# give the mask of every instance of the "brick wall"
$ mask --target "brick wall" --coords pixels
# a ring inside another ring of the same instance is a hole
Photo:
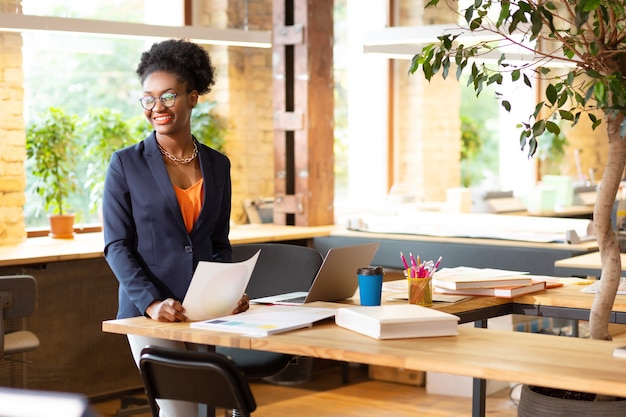
[[[217,70],[217,83],[211,97],[218,102],[217,112],[227,120],[227,130],[225,150],[231,161],[233,193],[232,204],[232,220],[237,223],[245,223],[247,219],[243,210],[243,202],[244,198],[266,197],[274,195],[274,154],[272,108],[272,82],[271,49],[210,47],[210,52]],[[237,2],[217,1],[205,0],[201,7],[199,19],[200,24],[215,27],[243,28],[245,17],[243,6]],[[272,0],[251,0],[248,5],[248,29],[253,30],[272,30]]]
[[[26,156],[25,147],[25,136],[23,116],[23,76],[21,66],[21,54],[22,40],[21,35],[7,32],[0,32],[0,48],[2,55],[0,62],[0,105],[2,109],[0,113],[0,166],[0,245],[10,245],[18,243],[26,238],[23,209],[25,201],[25,178],[24,161]],[[15,0],[0,0],[0,11],[5,12],[15,12],[17,6]]]
[[[395,112],[393,121],[394,125],[394,183],[406,183],[417,198],[430,201],[444,201],[446,197],[446,188],[460,187],[460,86],[453,76],[444,81],[438,74],[429,84],[420,72],[413,75],[407,75],[409,61],[394,61],[394,102]],[[396,1],[395,26],[413,26],[423,24],[439,24],[453,21],[453,14],[443,6],[424,11],[422,1],[408,0]]]

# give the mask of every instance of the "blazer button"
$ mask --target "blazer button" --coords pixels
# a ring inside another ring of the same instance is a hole
[[[192,246],[190,245],[188,245],[184,247],[185,252],[190,253],[192,252]]]

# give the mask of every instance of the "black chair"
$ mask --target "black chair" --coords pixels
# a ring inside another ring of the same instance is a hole
[[[228,409],[236,409],[239,416],[248,417],[256,408],[256,403],[245,376],[241,369],[231,360],[225,356],[214,352],[174,350],[160,347],[148,346],[142,350],[140,361],[140,369],[153,417],[159,417],[159,409],[155,399],[165,399],[185,401]]]
[[[12,276],[0,276],[0,358],[5,358],[9,355],[13,355],[34,350],[38,347],[40,343],[38,338],[33,332],[25,330],[21,330],[10,332],[5,331],[5,320],[18,319],[29,316],[34,312],[36,301],[36,281],[32,276],[24,275],[14,275]]]
[[[250,298],[256,298],[297,291],[308,291],[323,261],[321,254],[315,249],[303,246],[287,244],[259,243],[261,244],[246,244],[233,246],[233,261],[243,261],[248,259],[261,249],[261,251],[248,285],[246,291]],[[293,359],[293,355],[217,346],[216,352],[229,356],[240,366],[249,379],[269,377],[277,374],[286,368]]]

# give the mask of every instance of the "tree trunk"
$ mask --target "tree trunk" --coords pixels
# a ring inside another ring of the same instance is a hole
[[[600,290],[596,295],[593,302],[590,315],[590,335],[592,339],[605,340],[611,339],[608,329],[608,325],[621,275],[621,266],[620,251],[617,236],[611,222],[611,215],[626,162],[626,140],[621,138],[620,129],[621,124],[624,120],[624,114],[616,113],[606,115],[609,144],[608,158],[598,191],[597,198],[594,208],[594,226],[602,262],[601,283]]]

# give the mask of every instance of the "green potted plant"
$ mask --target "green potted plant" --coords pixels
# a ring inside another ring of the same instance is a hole
[[[68,115],[60,108],[50,107],[47,111],[43,112],[34,122],[27,127],[26,136],[26,147],[28,163],[32,164],[31,172],[34,179],[33,190],[43,198],[43,208],[47,212],[50,223],[50,236],[54,238],[72,238],[75,213],[72,213],[68,203],[69,196],[77,190],[77,180],[75,171],[76,159],[80,152],[76,134],[76,121],[74,116]]]
[[[505,2],[493,2],[489,0],[475,0],[464,10],[456,10],[458,2],[450,1],[448,5],[465,18],[468,32],[490,35],[481,39],[474,38],[464,43],[463,33],[442,33],[437,42],[427,46],[414,56],[409,71],[414,74],[420,67],[428,81],[439,72],[445,79],[451,70],[458,78],[465,72],[469,73],[470,84],[479,94],[486,85],[501,85],[504,81],[532,86],[533,78],[543,83],[544,100],[539,100],[528,120],[521,123],[519,142],[523,150],[527,145],[529,156],[535,155],[541,135],[547,131],[558,135],[561,130],[557,120],[576,124],[581,117],[588,117],[594,130],[604,122],[607,129],[609,148],[605,168],[598,191],[593,215],[595,232],[602,260],[601,285],[592,305],[589,324],[591,339],[610,340],[609,322],[621,275],[620,248],[611,221],[611,213],[626,163],[626,0],[513,0]],[[522,63],[507,59],[509,45],[517,45],[533,58]],[[624,409],[615,413],[599,411],[589,411],[579,403],[571,407],[584,415],[624,415]],[[613,399],[595,395],[594,404],[613,403],[609,408],[626,401],[596,401]],[[487,53],[495,57],[494,66],[479,62]],[[503,109],[509,111],[512,104],[501,95]],[[522,415],[551,415],[536,410]],[[440,0],[429,0],[427,7],[436,6]]]
[[[97,212],[101,207],[105,176],[112,153],[137,141],[131,133],[131,126],[123,117],[121,112],[106,108],[101,109],[91,109],[81,122],[80,127],[81,134],[86,142],[85,151],[88,161],[85,185],[89,193],[89,209],[93,212]],[[144,125],[148,124],[144,120]]]

